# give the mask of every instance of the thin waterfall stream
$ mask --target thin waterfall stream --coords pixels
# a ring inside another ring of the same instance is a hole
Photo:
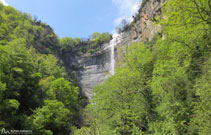
[[[111,50],[110,57],[111,61],[110,59],[110,74],[113,75],[115,74],[115,46],[117,45],[119,36],[118,34],[114,34],[113,37],[114,38],[110,41],[110,45],[109,46]]]

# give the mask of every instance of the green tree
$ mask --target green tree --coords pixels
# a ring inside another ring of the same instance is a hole
[[[173,0],[167,2],[162,13],[162,17],[160,23],[163,27],[163,33],[165,36],[165,40],[157,42],[155,47],[157,52],[157,59],[153,73],[152,87],[153,91],[158,103],[156,111],[159,115],[159,116],[155,123],[152,123],[151,129],[152,133],[157,134],[187,134],[189,129],[189,122],[192,118],[193,108],[195,100],[195,89],[192,87],[198,77],[200,76],[204,58],[208,57],[210,41],[209,34],[210,36],[210,26],[208,22],[202,18],[209,18],[205,12],[208,8],[207,3],[209,3],[207,0],[201,1],[196,0],[192,1]],[[198,4],[200,5],[200,10],[196,9]],[[199,15],[203,13],[203,17]]]
[[[85,127],[75,133],[85,133],[84,128],[92,134],[102,135],[101,134],[107,135],[112,134],[116,135],[122,134],[126,135],[135,134],[141,134],[147,131],[149,122],[153,120],[155,116],[154,110],[154,104],[152,98],[150,86],[151,82],[153,61],[153,55],[150,48],[148,48],[143,44],[138,43],[128,48],[124,58],[124,66],[116,69],[116,74],[108,79],[103,85],[96,87],[94,91],[96,95],[93,98],[90,104],[87,108],[86,118],[87,120],[88,129]]]
[[[26,49],[24,44],[24,40],[15,40],[11,42],[10,42],[8,46],[1,46],[0,45],[2,54],[1,52],[0,61],[1,65],[0,67],[1,71],[0,72],[1,76],[0,79],[2,89],[1,92],[1,110],[2,110],[0,114],[1,118],[1,120],[8,124],[3,127],[9,127],[9,128],[13,127],[20,128],[22,124],[17,124],[21,121],[22,122],[23,115],[21,114],[30,114],[31,110],[37,107],[36,97],[35,95],[37,87],[38,89],[38,84],[40,77],[39,73],[36,72],[33,60],[31,59],[30,50]]]
[[[77,103],[78,102],[79,88],[74,86],[68,81],[63,78],[59,78],[55,80],[54,80],[51,82],[49,90],[47,91],[47,95],[49,99],[53,100],[57,99],[56,100],[63,102],[66,107],[73,111],[76,111]]]
[[[199,79],[198,77],[196,84],[195,83],[196,94],[199,98],[194,109],[194,114],[191,123],[190,133],[193,134],[205,135],[210,134],[211,130],[210,131],[211,121],[211,115],[210,117],[211,109],[211,100],[210,102],[211,96],[211,84],[210,86],[211,80],[211,59],[208,59],[204,64],[203,69],[203,73]]]
[[[70,130],[68,126],[69,123],[68,122],[70,114],[71,114],[69,110],[65,108],[63,103],[56,100],[46,100],[44,106],[35,110],[33,115],[31,117],[30,115],[29,121],[30,121],[32,125],[33,133],[40,135],[58,135],[69,134],[70,132]]]
[[[69,79],[64,67],[62,67],[62,62],[57,58],[58,42],[57,36],[54,33],[50,26],[34,19],[29,15],[25,13],[22,13],[9,6],[5,7],[0,2],[0,82],[0,128],[15,129],[26,129],[33,128],[37,134],[68,134],[72,131],[71,127],[75,125],[78,117],[77,109],[78,105],[79,88],[74,85],[70,82],[66,80]]]

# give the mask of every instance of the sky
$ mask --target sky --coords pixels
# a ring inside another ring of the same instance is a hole
[[[96,32],[100,32],[100,33],[104,32],[115,33],[115,27],[119,25],[122,19],[126,19],[131,20],[132,17],[138,9],[138,5],[140,5],[141,0],[0,0],[4,5],[8,5],[13,7],[23,12],[30,13],[33,17],[37,16],[36,17],[43,22],[49,24],[53,28],[55,33],[61,38],[66,37],[71,37],[75,38],[77,37],[84,38],[88,38],[92,33]]]

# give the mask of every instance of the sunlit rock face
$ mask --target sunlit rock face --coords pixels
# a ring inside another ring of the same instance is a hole
[[[119,44],[121,43],[122,39],[121,40],[121,35],[113,35],[113,39],[108,43],[103,45],[103,46],[100,51],[99,51],[92,55],[90,54],[86,54],[81,57],[78,61],[78,62],[83,68],[77,72],[78,79],[80,83],[80,86],[82,90],[82,95],[86,96],[86,97],[90,98],[93,96],[93,92],[92,92],[95,86],[98,85],[102,84],[109,76],[114,75],[115,71],[115,47]]]
[[[138,17],[137,15],[135,19],[134,17],[134,24],[132,30],[130,31],[133,36],[133,40],[134,39],[141,41],[151,41],[155,34],[161,31],[161,26],[157,24],[153,23],[156,21],[157,17],[159,17],[161,13],[162,4],[166,1],[164,0],[148,0],[148,2],[139,10]]]
[[[85,55],[80,58],[79,63],[81,64],[83,68],[82,69],[78,71],[78,79],[80,83],[81,91],[82,95],[87,97],[90,98],[93,96],[93,92],[92,91],[96,85],[98,85],[102,83],[109,77],[110,63],[110,50],[108,49],[97,53],[98,54],[90,55]]]
[[[149,0],[142,8],[136,18],[134,18],[134,24],[132,28],[128,31],[118,35],[113,35],[113,39],[108,43],[103,45],[103,46],[99,51],[94,54],[84,54],[77,56],[71,54],[67,54],[63,57],[64,65],[70,69],[74,67],[77,69],[75,73],[80,85],[81,89],[81,94],[86,97],[90,99],[93,95],[93,89],[98,85],[103,83],[109,77],[115,73],[115,68],[122,59],[127,47],[131,45],[133,42],[140,41],[149,41],[153,38],[155,34],[161,31],[161,27],[153,23],[156,17],[160,15],[161,11],[161,5],[165,0]]]
[[[100,51],[94,54],[95,55],[87,54],[83,55],[78,61],[79,65],[83,66],[82,67],[77,73],[78,78],[82,92],[81,91],[82,95],[88,97],[89,99],[94,95],[93,93],[93,89],[98,85],[102,84],[109,77],[115,74],[115,68],[117,64],[117,62],[121,60],[121,54],[123,53],[118,52],[118,48],[131,42],[131,39],[128,33],[123,33],[121,34],[115,34],[110,42],[106,44],[104,44]]]

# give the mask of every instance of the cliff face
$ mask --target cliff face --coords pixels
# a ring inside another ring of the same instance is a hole
[[[64,64],[65,62],[66,67],[71,68],[75,68],[76,70],[76,76],[80,84],[81,90],[81,94],[89,98],[93,97],[93,93],[92,91],[96,85],[103,83],[111,74],[110,75],[111,65],[111,43],[108,43],[103,45],[103,46],[99,51],[94,54],[84,54],[79,56],[75,56],[70,54],[65,54],[63,58]],[[165,1],[163,0],[148,0],[144,6],[140,9],[138,14],[134,19],[134,23],[131,29],[130,30],[119,35],[114,39],[113,43],[115,43],[114,50],[116,65],[121,59],[122,55],[127,47],[129,45],[133,42],[140,41],[149,41],[153,38],[156,33],[160,32],[161,28],[160,26],[154,24],[153,22],[157,16],[159,16],[161,12],[161,4]]]
[[[134,24],[130,32],[132,34],[132,38],[136,40],[143,41],[148,41],[152,40],[152,39],[156,33],[161,31],[161,26],[154,24],[154,21],[156,21],[156,19],[161,13],[161,8],[162,2],[163,4],[165,0],[148,0],[143,7],[141,7],[138,14],[134,19]]]
[[[97,54],[93,55],[86,55],[82,56],[79,60],[80,66],[81,64],[83,68],[77,72],[78,79],[80,83],[80,86],[82,90],[82,95],[86,96],[86,97],[90,98],[93,96],[93,92],[92,91],[96,85],[103,83],[109,76],[110,64],[110,49],[106,49],[106,50],[99,51]]]
[[[81,88],[81,94],[86,97],[90,98],[93,96],[93,92],[92,91],[96,85],[97,85],[105,81],[110,75],[109,73],[110,69],[110,60],[111,62],[110,56],[110,52],[109,43],[105,44],[104,44],[100,51],[97,52],[93,54],[89,53],[83,54],[79,54],[75,53],[67,52],[62,53],[62,55],[61,59],[62,59],[65,66],[70,71],[74,71],[74,73],[78,81]],[[77,51],[78,50],[74,51],[77,52]]]

